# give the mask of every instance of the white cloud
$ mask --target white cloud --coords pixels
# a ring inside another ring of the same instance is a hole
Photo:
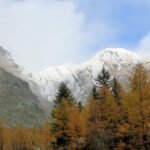
[[[150,33],[148,33],[139,43],[138,47],[136,49],[138,50],[136,50],[141,56],[146,57],[150,57]]]
[[[93,21],[88,22],[87,16],[82,9],[78,9],[76,4],[77,0],[0,0],[0,46],[2,46],[6,49],[10,51],[13,56],[17,61],[28,69],[35,72],[40,71],[45,68],[51,65],[58,65],[66,62],[77,63],[83,61],[97,50],[97,46],[100,49],[106,47],[111,47],[113,44],[113,40],[119,29],[106,22],[104,18],[99,18],[97,22]],[[95,49],[92,53],[92,51],[95,47]]]
[[[65,1],[33,0],[15,1],[9,0],[3,1],[5,0],[0,0],[0,45],[9,50],[18,62],[19,62],[26,67],[31,70],[38,71],[42,69],[51,65],[55,65],[64,62],[71,61],[72,59],[76,61],[81,58],[77,58],[78,53],[82,50],[85,40],[85,34],[82,29],[84,22],[84,14],[77,12],[73,1]]]

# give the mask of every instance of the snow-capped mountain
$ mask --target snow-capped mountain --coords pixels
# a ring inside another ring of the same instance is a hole
[[[74,95],[78,100],[82,100],[83,101],[87,99],[91,91],[96,79],[97,75],[101,70],[104,67],[110,71],[110,73],[117,77],[124,87],[128,87],[128,76],[130,75],[132,67],[137,63],[141,61],[140,57],[136,54],[124,49],[119,48],[117,49],[106,49],[96,54],[93,58],[86,62],[78,65],[70,64],[66,64],[59,66],[55,67],[51,67],[33,76],[33,80],[37,83],[40,88],[40,91],[41,95],[51,101],[55,99],[55,96],[59,85],[62,81],[66,83],[68,87],[72,90]]]
[[[88,97],[89,96],[95,82],[97,75],[102,69],[104,67],[113,75],[117,77],[118,79],[127,90],[129,86],[129,82],[128,78],[130,75],[133,67],[139,62],[141,62],[145,64],[146,68],[150,71],[150,58],[142,59],[137,54],[125,49],[119,48],[108,48],[99,52],[89,60],[88,61],[78,65],[72,64],[65,64],[60,66],[47,68],[47,69],[43,71],[36,74],[32,74],[24,69],[23,67],[15,63],[15,62],[11,57],[11,56],[7,51],[2,48],[0,48],[0,67],[4,68],[9,72],[15,75],[28,82],[33,93],[34,93],[42,99],[46,99],[52,102],[55,98],[56,93],[61,82],[65,82],[70,89],[72,90],[73,94],[77,100],[85,101]]]

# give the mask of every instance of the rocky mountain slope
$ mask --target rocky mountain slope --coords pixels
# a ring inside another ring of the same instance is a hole
[[[30,89],[28,83],[15,76],[10,73],[9,73],[0,67],[0,118],[4,119],[5,120],[7,125],[11,126],[22,125],[31,127],[41,125],[44,121],[45,117],[45,113],[38,99],[38,97],[33,94]]]

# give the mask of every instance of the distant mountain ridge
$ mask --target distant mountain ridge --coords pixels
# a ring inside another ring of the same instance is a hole
[[[137,54],[125,49],[121,48],[108,48],[99,52],[88,61],[78,65],[72,64],[66,64],[55,67],[51,67],[41,72],[36,74],[32,74],[26,71],[24,68],[17,64],[15,62],[11,57],[9,53],[5,52],[8,55],[7,58],[10,62],[8,66],[6,67],[8,71],[28,82],[33,93],[35,93],[39,98],[40,96],[41,101],[44,99],[51,101],[53,101],[55,98],[56,93],[61,82],[65,82],[70,89],[72,90],[73,94],[77,100],[81,101],[85,101],[88,97],[89,96],[96,79],[97,75],[101,70],[104,66],[107,70],[109,70],[111,74],[117,77],[118,79],[126,89],[129,87],[129,83],[128,79],[132,71],[132,69],[138,62],[142,62],[150,72],[150,58],[142,59]]]

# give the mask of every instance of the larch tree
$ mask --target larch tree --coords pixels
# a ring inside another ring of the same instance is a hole
[[[0,123],[0,150],[3,150],[4,144],[4,122],[1,118]]]
[[[137,64],[134,70],[131,80],[131,90],[126,101],[126,105],[125,105],[128,110],[129,116],[129,121],[130,127],[129,134],[131,147],[137,149],[146,149],[150,148],[150,117],[149,119],[150,113],[150,82],[148,73],[144,67],[143,64]]]
[[[123,98],[125,93],[121,86],[115,78],[112,81],[112,78],[109,72],[103,68],[98,77],[96,80],[97,82],[97,89],[94,89],[92,93],[96,93],[96,94],[93,94],[89,101],[90,105],[90,129],[89,138],[88,136],[89,143],[88,147],[98,150],[99,149],[112,149],[116,148],[118,144],[122,141],[123,137],[126,133],[126,131],[128,128],[128,122],[127,124],[128,119],[127,112],[126,114],[125,110],[121,104],[121,102]],[[97,97],[97,90],[98,91],[98,95]],[[96,99],[93,98],[96,97]]]
[[[84,146],[86,142],[86,138],[88,131],[88,118],[87,114],[88,115],[87,111],[85,107],[83,109],[82,107],[82,112],[80,108],[76,107],[73,107],[70,114],[69,115],[68,126],[70,130],[71,136],[71,141],[70,148],[77,149],[82,149]]]
[[[50,124],[49,121],[46,120],[44,125],[42,129],[43,131],[43,142],[44,146],[43,147],[47,150],[49,150],[51,147],[50,141],[54,140],[53,139],[53,137],[51,133],[51,128],[49,124]]]

